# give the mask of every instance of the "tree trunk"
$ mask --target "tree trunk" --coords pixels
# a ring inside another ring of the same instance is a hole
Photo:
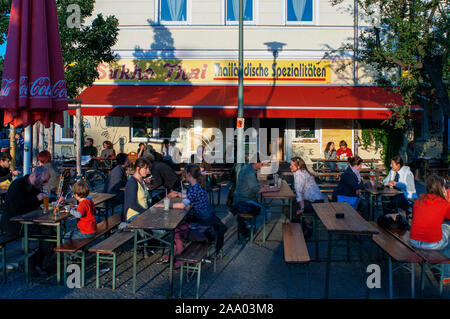
[[[424,69],[429,77],[438,97],[440,107],[443,113],[444,120],[447,121],[450,109],[450,101],[448,91],[446,86],[443,80],[443,75],[442,56],[436,57],[425,57],[424,62]],[[442,156],[447,158],[448,154],[448,127],[447,123],[444,123],[444,128],[446,128],[443,133],[443,145]]]

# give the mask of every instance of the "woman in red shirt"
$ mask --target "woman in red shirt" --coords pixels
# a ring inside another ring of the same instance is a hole
[[[441,177],[434,175],[427,177],[426,184],[426,193],[421,196],[416,202],[413,207],[413,215],[410,233],[410,241],[413,246],[417,248],[435,250],[441,250],[445,255],[450,257],[450,245],[448,245],[450,234],[450,225],[444,223],[445,219],[450,219],[450,204],[446,199],[447,192],[445,188],[445,180]],[[446,265],[444,275],[445,278],[450,276],[450,265]]]

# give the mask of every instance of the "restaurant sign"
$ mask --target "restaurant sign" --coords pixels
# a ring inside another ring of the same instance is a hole
[[[177,83],[182,84],[212,84],[237,83],[238,77],[238,60],[120,60],[109,64],[104,63],[99,65],[99,78],[95,83],[118,83],[169,84]],[[330,83],[330,61],[294,60],[279,60],[275,62],[271,60],[244,60],[244,81],[261,84],[288,83]]]

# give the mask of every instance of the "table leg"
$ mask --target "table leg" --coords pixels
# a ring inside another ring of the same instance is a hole
[[[25,281],[28,285],[29,279],[29,252],[28,233],[28,224],[24,224],[24,239],[25,263]]]
[[[293,210],[292,212],[293,208],[293,205],[291,197],[289,200],[289,204],[290,220],[288,221],[292,222],[292,216]]]
[[[266,213],[264,209],[263,220],[263,243],[267,242],[266,241]]]
[[[329,287],[330,275],[331,257],[331,250],[332,240],[332,236],[329,232],[328,234],[328,238],[327,257],[326,274],[325,293],[324,298],[327,299],[328,299]]]
[[[133,293],[137,292],[136,291],[136,270],[137,252],[137,231],[135,228],[134,233],[134,239],[133,256]]]
[[[59,252],[57,252],[57,285],[61,285],[61,253]],[[59,222],[57,225],[57,246],[58,248],[61,244],[61,225]],[[64,273],[66,270],[67,269],[64,269]]]
[[[169,278],[169,282],[170,288],[169,293],[172,298],[173,292],[173,277],[174,251],[174,230],[172,230],[171,233],[170,237],[171,236],[170,255],[170,260],[169,273],[170,271]]]

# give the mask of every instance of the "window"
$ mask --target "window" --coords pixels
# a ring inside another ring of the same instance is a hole
[[[319,141],[319,136],[315,119],[296,119],[295,127],[295,131],[294,142],[301,143],[318,143]]]
[[[284,0],[284,16],[286,24],[311,24],[315,23],[315,15],[316,9],[314,0]]]
[[[160,118],[159,129],[159,137],[162,138],[166,138],[170,139],[172,137],[172,133],[174,129],[180,128],[180,119],[175,117],[168,117],[166,118]],[[179,138],[179,134],[178,136],[174,136],[175,138]]]
[[[151,117],[133,117],[132,124],[132,139],[142,139],[146,140],[152,137],[153,137],[153,118]]]
[[[65,111],[63,117],[64,115],[64,124],[62,127],[58,125],[55,125],[55,142],[64,143],[73,143],[74,133],[74,116],[69,115],[67,111]]]
[[[235,24],[239,23],[239,0],[225,0],[226,24]],[[255,22],[255,18],[254,14],[255,10],[255,0],[243,0],[244,10],[244,14],[243,16],[244,22],[250,23]]]
[[[159,19],[160,23],[169,24],[183,24],[190,23],[190,4],[191,0],[161,0],[156,2],[160,4],[157,12],[159,12]]]

